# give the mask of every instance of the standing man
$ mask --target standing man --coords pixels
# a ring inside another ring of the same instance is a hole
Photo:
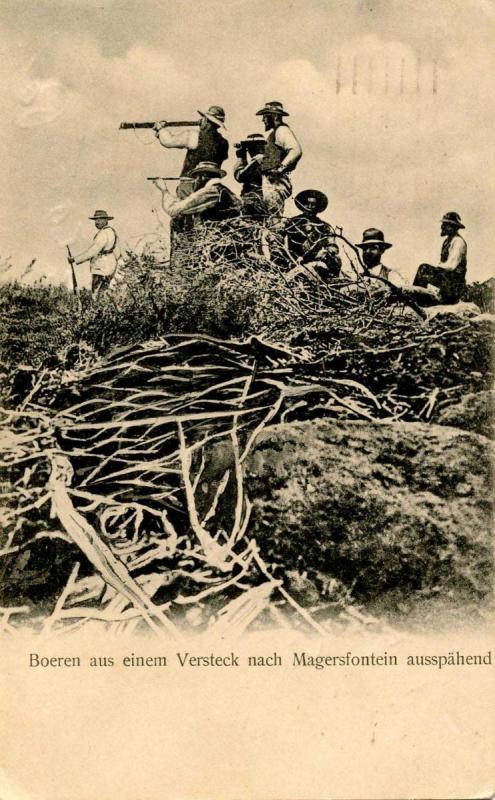
[[[255,133],[249,135],[235,146],[237,159],[234,168],[234,176],[237,181],[242,184],[241,195],[243,207],[242,212],[244,216],[260,220],[266,218],[267,210],[263,197],[262,184],[263,180],[262,167],[266,145],[266,141],[263,135]]]
[[[69,258],[70,263],[77,265],[89,261],[92,281],[91,290],[95,296],[105,291],[109,286],[111,280],[117,269],[117,264],[122,256],[116,231],[108,224],[110,220],[115,219],[103,210],[96,210],[93,216],[88,218],[94,221],[97,231],[90,247],[77,256]]]
[[[284,118],[290,115],[284,109],[282,103],[275,101],[270,101],[261,109],[257,112],[257,116],[261,116],[265,129],[266,146],[263,161],[261,162],[263,177],[262,185],[263,197],[272,215],[281,216],[283,213],[285,200],[292,194],[292,186],[289,173],[294,170],[302,155],[302,148],[289,126],[284,122]]]
[[[155,133],[161,145],[167,148],[177,148],[187,150],[180,177],[192,179],[180,181],[177,190],[178,197],[182,199],[193,191],[192,172],[200,162],[212,162],[220,167],[228,156],[229,145],[225,137],[225,112],[222,107],[213,105],[206,112],[198,111],[202,119],[198,127],[178,129],[166,128],[166,123],[162,121],[155,124]]]
[[[463,237],[459,234],[459,230],[465,228],[461,221],[460,215],[456,212],[446,212],[441,221],[441,235],[444,239],[441,248],[439,265],[421,264],[418,268],[413,285],[427,290],[429,283],[438,289],[437,295],[431,289],[427,291],[433,301],[445,304],[453,304],[459,302],[466,286],[465,280],[467,265],[467,245]],[[425,291],[424,297],[425,301],[428,299]],[[431,301],[423,304],[432,305]],[[421,299],[417,297],[420,303]]]
[[[318,190],[310,189],[300,192],[294,199],[295,206],[303,213],[286,220],[283,230],[286,240],[286,249],[292,260],[302,265],[312,265],[313,270],[324,280],[334,277],[338,277],[341,267],[341,261],[338,248],[335,239],[335,231],[329,223],[319,218],[318,214],[322,213],[328,206],[328,199],[326,195]]]
[[[400,287],[405,286],[405,281],[399,272],[384,265],[381,260],[384,252],[393,245],[385,241],[384,233],[380,229],[370,228],[363,231],[362,241],[355,246],[362,250],[362,256],[365,268],[365,277],[377,276],[386,279],[395,286]]]

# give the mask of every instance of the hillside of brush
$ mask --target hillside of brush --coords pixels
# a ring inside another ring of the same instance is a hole
[[[489,315],[442,315],[426,321],[407,304],[348,275],[327,286],[302,278],[293,282],[269,260],[244,249],[233,259],[231,242],[222,254],[217,237],[174,266],[155,255],[129,255],[115,288],[95,301],[86,291],[75,296],[65,288],[7,284],[0,288],[0,325],[4,503],[0,574],[4,627],[81,625],[98,620],[109,626],[170,627],[169,620],[201,630],[214,625],[228,631],[290,617],[292,624],[327,630],[334,624],[414,617],[420,604],[433,617],[440,598],[447,607],[484,615],[492,580],[490,513],[493,359],[493,326]]]

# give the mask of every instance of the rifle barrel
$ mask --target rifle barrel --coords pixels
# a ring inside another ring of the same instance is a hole
[[[156,122],[121,122],[119,129],[125,130],[130,129],[151,129],[155,127]],[[198,126],[200,123],[199,119],[198,121],[177,121],[167,122],[164,127],[183,127]]]
[[[191,181],[195,179],[186,176],[176,177],[168,177],[156,176],[154,177],[147,177],[146,180],[151,181],[158,180],[179,181]]]

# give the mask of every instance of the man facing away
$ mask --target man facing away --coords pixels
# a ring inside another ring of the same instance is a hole
[[[200,162],[212,162],[220,167],[228,156],[229,145],[224,135],[226,131],[225,124],[225,112],[222,107],[213,105],[206,112],[198,111],[202,118],[198,127],[188,127],[179,130],[166,127],[166,122],[162,121],[155,124],[155,133],[161,145],[167,148],[173,148],[186,149],[187,151],[180,176],[189,180],[181,180],[177,188],[177,194],[180,198],[184,198],[193,191],[193,179],[192,172]]]
[[[282,103],[275,101],[270,101],[257,112],[257,116],[261,116],[265,130],[266,147],[261,165],[263,177],[262,182],[262,190],[263,198],[271,214],[279,216],[283,214],[285,200],[292,194],[292,186],[289,173],[294,170],[302,155],[302,148],[289,126],[284,122],[284,118],[290,115],[284,109]]]
[[[375,228],[368,228],[363,233],[361,242],[355,245],[362,251],[362,257],[365,268],[365,277],[371,277],[376,276],[380,278],[384,278],[397,287],[401,287],[405,285],[405,281],[399,272],[383,264],[382,259],[383,253],[387,250],[392,247],[392,244],[385,241],[384,233],[380,230]],[[380,284],[379,280],[372,283]]]
[[[92,281],[91,286],[92,293],[96,296],[107,289],[113,276],[116,271],[118,262],[122,258],[117,232],[108,224],[110,220],[115,219],[103,210],[96,210],[93,216],[88,218],[94,221],[97,232],[90,247],[78,255],[69,259],[74,264],[79,265],[89,260]]]
[[[424,305],[442,304],[453,304],[459,302],[466,286],[465,280],[467,265],[467,245],[463,237],[459,234],[459,230],[465,228],[461,221],[460,215],[456,212],[446,212],[441,221],[441,236],[444,237],[441,249],[439,265],[421,264],[418,268],[413,284],[419,290],[415,292],[415,298]],[[430,286],[436,287],[437,291],[428,287]]]

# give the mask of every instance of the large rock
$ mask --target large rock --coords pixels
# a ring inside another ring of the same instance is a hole
[[[267,430],[259,437],[256,448],[248,463],[248,492],[254,503],[251,529],[267,562],[314,577],[317,584],[326,575],[352,588],[352,596],[360,602],[375,602],[387,594],[397,606],[413,596],[423,598],[440,594],[456,603],[478,602],[490,592],[492,574],[491,521],[491,474],[492,444],[482,436],[436,425],[398,423],[390,424],[320,421],[280,425]]]
[[[495,439],[494,411],[495,407],[495,391],[483,391],[464,395],[459,402],[448,407],[439,414],[436,420],[439,424],[462,428]]]

